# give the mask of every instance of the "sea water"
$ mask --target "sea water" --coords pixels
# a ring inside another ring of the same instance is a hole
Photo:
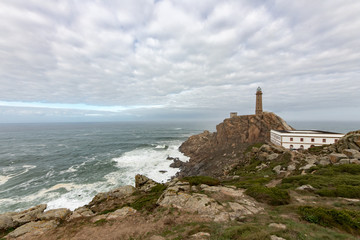
[[[22,210],[43,203],[47,203],[49,209],[66,207],[73,210],[90,202],[97,193],[104,192],[123,185],[134,185],[134,178],[136,174],[143,174],[159,182],[164,182],[171,178],[179,169],[169,167],[172,161],[167,160],[167,156],[176,157],[183,161],[188,161],[188,158],[179,152],[178,147],[190,136],[206,130],[215,131],[215,123],[139,123],[78,123],[0,124],[0,213]],[[345,133],[349,131],[360,129],[360,122],[289,122],[295,129],[313,129],[333,131]]]
[[[89,202],[98,192],[104,192],[123,185],[134,185],[134,178],[136,174],[143,174],[156,181],[161,182],[169,180],[180,169],[168,167],[173,161],[167,160],[168,156],[178,158],[183,161],[188,161],[187,157],[180,153],[178,149],[182,142],[192,135],[213,127],[204,125],[203,123],[75,123],[41,123],[37,124],[0,124],[0,213],[21,210],[43,203],[48,203],[48,209],[61,208],[65,207],[72,210]]]

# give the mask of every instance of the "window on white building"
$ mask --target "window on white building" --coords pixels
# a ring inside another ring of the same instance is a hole
[[[303,142],[305,140],[302,138],[300,138],[300,141]]]
[[[313,138],[311,138],[311,142],[315,142],[315,139]]]
[[[322,139],[322,142],[325,143],[326,143],[326,139]]]

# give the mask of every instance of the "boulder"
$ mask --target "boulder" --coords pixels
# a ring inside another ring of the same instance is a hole
[[[259,164],[261,165],[256,166],[257,171],[261,171],[263,169],[268,167],[269,166],[264,163]]]
[[[310,164],[306,164],[306,165],[299,168],[299,170],[307,170],[311,168],[312,167],[317,166],[315,164],[309,163]]]
[[[315,190],[315,188],[308,184],[307,185],[303,185],[296,188],[296,190],[300,190],[304,191],[307,190],[311,190],[311,191]]]
[[[134,209],[130,207],[123,207],[123,208],[116,210],[116,211],[109,214],[106,219],[108,220],[115,219],[122,217],[125,217],[129,215],[135,214],[137,211]]]
[[[19,227],[7,235],[8,238],[17,238],[26,234],[27,234],[25,239],[36,239],[35,235],[36,236],[38,236],[43,234],[47,231],[54,229],[58,226],[58,222],[54,220],[50,220],[52,221],[36,221],[30,222]]]
[[[158,184],[158,183],[151,179],[143,175],[137,174],[135,177],[135,187],[140,190],[143,191],[147,192],[151,191],[152,188]]]
[[[289,165],[288,164],[287,171],[293,171],[297,168],[296,167],[295,163],[293,163]]]
[[[106,200],[123,198],[127,197],[133,194],[136,190],[133,186],[127,185],[115,189],[108,192],[100,193],[97,194],[88,205],[91,206],[98,204]]]
[[[66,218],[71,212],[69,209],[65,208],[61,208],[59,209],[55,209],[49,210],[39,215],[39,219],[42,220],[56,220],[60,221],[61,220],[65,220]]]
[[[325,166],[331,164],[330,159],[327,157],[322,157],[320,158],[318,163],[323,166]]]
[[[338,143],[333,144],[333,146],[336,150],[338,152],[343,152],[343,150],[348,149],[354,149],[358,151],[360,151],[360,130],[358,130],[356,131],[350,132],[348,133],[343,137],[336,142]]]
[[[269,145],[265,144],[264,144],[260,147],[260,151],[263,152],[272,153],[272,149]]]
[[[340,161],[341,159],[345,159],[348,157],[344,154],[337,153],[333,153],[329,155],[329,158],[332,163],[336,163]]]
[[[279,154],[275,153],[271,153],[273,154],[270,154],[267,158],[268,161],[272,161],[276,159],[277,157],[278,159]]]
[[[205,240],[210,239],[210,235],[211,237],[210,233],[204,232],[199,232],[190,236],[190,239],[199,240]]]
[[[12,216],[13,221],[18,225],[22,225],[29,222],[38,220],[39,219],[39,215],[43,213],[47,206],[46,204],[41,204],[21,212],[17,213],[16,214]]]
[[[0,214],[0,232],[10,228],[12,228],[16,226],[16,224],[13,220],[11,216],[11,215],[6,214],[2,214],[1,216]]]
[[[342,151],[348,158],[353,159],[360,159],[360,152],[358,150],[352,149],[345,149]]]
[[[308,164],[315,164],[317,161],[316,157],[314,156],[307,156],[305,160]]]
[[[272,240],[287,240],[281,237],[279,237],[275,235],[271,235],[270,238]]]
[[[180,167],[184,166],[185,163],[180,160],[178,158],[176,159],[173,160],[173,163],[170,164],[170,167],[175,168],[182,168]]]
[[[339,160],[338,164],[350,164],[350,159],[342,159],[340,160]]]
[[[258,155],[258,159],[261,161],[265,161],[263,162],[267,161],[269,154],[266,152],[260,152]]]
[[[287,229],[286,225],[279,223],[271,223],[270,222],[269,227],[274,228],[281,229],[282,230],[286,230]]]
[[[275,172],[278,174],[282,173],[281,172],[281,165],[278,165],[274,167],[273,170]]]
[[[75,209],[69,218],[69,220],[70,220],[82,217],[90,217],[94,215],[94,214],[89,208],[82,206],[84,207],[82,207]]]
[[[354,159],[350,159],[350,163],[353,164],[360,164],[360,160]]]

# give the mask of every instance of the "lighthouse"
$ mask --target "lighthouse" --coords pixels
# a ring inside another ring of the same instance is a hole
[[[262,91],[260,87],[257,88],[256,97],[256,104],[255,113],[256,115],[261,114],[263,113],[262,102]]]

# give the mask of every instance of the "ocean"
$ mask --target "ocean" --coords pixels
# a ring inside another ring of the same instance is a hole
[[[0,213],[23,210],[38,204],[47,203],[48,209],[61,208],[65,207],[73,210],[88,203],[97,193],[106,191],[124,185],[134,185],[135,174],[143,174],[159,182],[163,182],[171,178],[179,169],[169,167],[172,161],[167,160],[167,156],[176,157],[185,162],[189,159],[178,151],[178,147],[191,135],[197,134],[210,127],[203,123],[65,123],[36,124],[0,124]]]
[[[0,124],[0,213],[23,210],[41,203],[48,203],[48,209],[61,208],[68,208],[72,210],[88,203],[98,192],[105,192],[117,187],[130,184],[134,186],[134,178],[136,174],[143,174],[159,182],[164,182],[174,176],[179,169],[169,167],[172,161],[166,160],[168,156],[177,157],[184,161],[189,159],[178,151],[178,147],[190,136],[207,130],[215,131],[215,123],[170,123],[120,122],[118,123],[51,123],[13,124]],[[288,122],[297,129],[314,129],[343,132],[360,129],[360,123],[331,122],[326,123],[310,122]]]

